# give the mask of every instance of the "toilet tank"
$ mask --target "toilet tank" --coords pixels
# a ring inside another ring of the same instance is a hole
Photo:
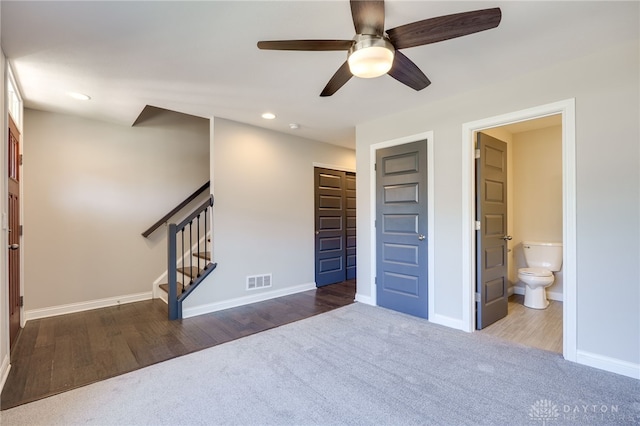
[[[529,267],[535,267],[547,269],[554,272],[560,271],[562,264],[562,257],[563,253],[562,248],[562,243],[552,242],[540,242],[522,241],[524,255],[528,266]]]

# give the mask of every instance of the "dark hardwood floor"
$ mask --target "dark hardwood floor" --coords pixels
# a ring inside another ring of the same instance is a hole
[[[21,332],[11,354],[11,369],[1,395],[1,409],[6,409],[138,369],[160,362],[322,313],[353,303],[355,294],[355,279],[292,295],[178,321],[167,321],[167,305],[158,299],[29,321]]]

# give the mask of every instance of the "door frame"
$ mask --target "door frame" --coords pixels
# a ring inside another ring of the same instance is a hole
[[[315,182],[315,177],[316,169],[320,168],[340,172],[356,174],[356,170],[340,166],[330,165],[313,162],[314,190],[314,264],[315,265],[318,255],[317,241],[315,241],[317,229],[317,225],[315,222],[317,210],[316,199],[316,193],[317,189]],[[345,232],[345,242],[344,240],[345,248],[344,261],[345,277],[346,279],[347,257],[347,237]],[[317,284],[316,277],[317,271],[314,265],[314,280],[317,288],[323,287]],[[344,207],[345,213],[346,214],[346,201]],[[346,215],[344,225],[346,230]],[[346,191],[346,181],[344,181],[345,187]]]
[[[22,156],[24,151],[24,105],[22,95],[15,79],[13,70],[10,64],[5,61],[4,76],[2,87],[4,88],[4,95],[6,99],[4,115],[3,159],[4,165],[3,169],[4,177],[3,186],[4,208],[7,209],[8,191],[9,182],[8,173],[8,157],[7,159],[9,139],[8,135],[9,127],[9,121],[11,117],[20,134],[19,149],[18,155]],[[3,214],[5,217],[2,224],[5,231],[5,238],[3,239],[4,259],[6,267],[3,277],[4,282],[3,286],[6,287],[6,299],[8,302],[9,297],[8,290],[9,282],[8,243],[8,238],[6,222],[8,219],[8,211],[4,210]],[[20,235],[19,243],[21,252],[20,256],[19,271],[19,284],[21,297],[25,294],[24,273],[24,264],[25,260],[24,249],[24,236]],[[20,213],[19,222],[22,226],[24,223],[24,194],[23,171],[22,164],[19,164],[19,209]],[[9,81],[12,87],[15,98],[15,103],[12,108],[16,108],[17,118],[12,115],[9,96]],[[24,328],[27,323],[24,305],[19,308],[20,323],[20,327]],[[9,331],[7,327],[7,342],[10,338]],[[7,309],[7,321],[9,321],[9,313]]]
[[[344,172],[349,173],[356,173],[356,169],[348,167],[332,164],[323,163],[317,162],[312,162],[312,180],[315,173],[315,168],[321,168]],[[313,213],[312,217],[314,218],[313,222],[314,222],[313,228],[314,234],[314,278],[313,283],[317,286],[315,282],[315,258],[316,254],[315,241],[315,230],[316,232],[315,223],[315,200],[313,203]],[[315,198],[315,187],[314,189],[314,200]]]
[[[557,114],[562,115],[562,173],[563,225],[563,355],[566,360],[577,361],[577,314],[576,303],[577,299],[576,260],[576,142],[575,119],[575,98],[556,102],[471,122],[463,123],[462,131],[462,211],[467,213],[462,215],[462,288],[463,314],[462,323],[464,331],[471,332],[475,331],[475,240],[475,148],[474,133],[486,129]]]
[[[421,133],[415,134],[370,145],[369,161],[370,183],[370,212],[373,212],[369,228],[371,245],[370,259],[371,275],[370,289],[371,299],[364,302],[377,306],[377,295],[375,279],[377,271],[377,246],[375,220],[377,215],[376,204],[376,189],[377,185],[375,164],[376,160],[376,150],[396,146],[427,139],[427,227],[428,231],[427,248],[427,274],[428,284],[427,289],[428,309],[427,314],[430,322],[434,322],[435,311],[434,306],[434,202],[434,145],[433,130]]]

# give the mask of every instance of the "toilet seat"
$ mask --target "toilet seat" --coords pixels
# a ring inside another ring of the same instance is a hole
[[[542,268],[535,267],[532,267],[528,268],[520,268],[518,271],[519,274],[528,276],[541,277],[546,277],[553,276],[553,274],[550,270]]]

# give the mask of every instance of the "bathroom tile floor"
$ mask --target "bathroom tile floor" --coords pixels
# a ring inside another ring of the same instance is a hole
[[[563,346],[563,338],[562,334],[563,324],[563,306],[562,302],[550,300],[549,308],[542,310],[532,309],[524,306],[524,296],[515,294],[509,297],[508,310],[508,316],[482,330],[481,333],[491,335],[522,344],[562,354]]]

